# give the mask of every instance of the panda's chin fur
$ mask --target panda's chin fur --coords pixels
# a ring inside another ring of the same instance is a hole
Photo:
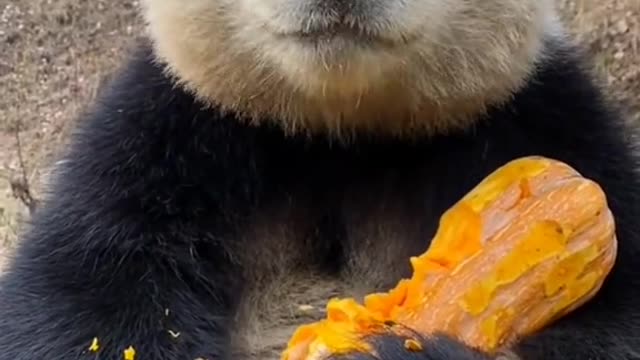
[[[368,133],[400,136],[431,135],[469,126],[489,107],[510,98],[529,78],[543,54],[545,38],[557,32],[555,11],[552,0],[404,1],[372,1],[358,13],[336,18],[335,11],[312,11],[302,5],[321,2],[273,0],[192,0],[187,7],[179,0],[144,0],[142,4],[156,55],[166,66],[169,74],[206,103],[230,111],[254,123],[275,122],[289,132],[326,133],[339,137]]]

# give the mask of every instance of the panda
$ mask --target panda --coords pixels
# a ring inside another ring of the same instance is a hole
[[[440,215],[493,170],[518,157],[537,155],[562,160],[603,186],[615,217],[619,244],[617,262],[598,295],[580,309],[495,354],[486,354],[439,333],[424,339],[423,351],[407,354],[395,338],[375,338],[378,360],[510,359],[515,360],[640,359],[640,179],[632,129],[591,75],[588,56],[566,35],[550,0],[142,0],[140,9],[149,31],[77,124],[40,209],[35,214],[0,281],[0,360],[124,359],[124,351],[140,360],[187,360],[276,359],[296,326],[309,321],[305,317],[275,318],[296,301],[361,295],[387,290],[411,272],[409,258],[426,250],[437,228]],[[363,354],[335,356],[334,360],[373,360]]]

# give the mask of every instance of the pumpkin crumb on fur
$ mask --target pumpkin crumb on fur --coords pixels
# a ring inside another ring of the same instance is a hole
[[[331,355],[359,352],[374,354],[375,350],[370,340],[372,336],[384,334],[411,338],[404,343],[406,351],[421,351],[423,345],[410,337],[416,332],[427,337],[436,332],[448,334],[473,347],[491,353],[521,337],[536,331],[577,308],[593,297],[613,267],[617,249],[614,220],[603,191],[598,184],[583,177],[567,164],[547,158],[531,156],[511,161],[488,176],[441,217],[439,228],[428,250],[420,256],[410,258],[414,273],[410,279],[403,279],[390,292],[367,295],[362,305],[351,299],[333,299],[328,302],[326,319],[302,326],[295,332],[282,356],[282,360],[319,360]]]
[[[413,339],[407,339],[404,344],[405,348],[410,351],[414,352],[418,352],[423,350],[423,348],[421,344],[417,341]]]
[[[100,347],[99,342],[97,337],[94,337],[91,344],[89,348],[89,350],[93,352],[97,352],[98,351]]]
[[[135,360],[136,351],[135,350],[132,346],[129,346],[128,348],[124,350],[124,360]]]
[[[123,351],[124,360],[135,360],[136,350],[132,347],[134,346],[129,346],[128,348]],[[97,352],[100,348],[100,346],[99,341],[97,337],[94,337],[89,348],[90,352]]]

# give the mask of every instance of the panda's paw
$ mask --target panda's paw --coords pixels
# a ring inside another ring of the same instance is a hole
[[[407,338],[395,336],[377,336],[379,337],[370,338],[369,343],[373,350],[369,353],[355,353],[336,356],[332,357],[331,360],[522,360],[515,354],[508,351],[503,351],[493,355],[489,355],[469,347],[449,337],[443,336],[437,336],[426,338]]]

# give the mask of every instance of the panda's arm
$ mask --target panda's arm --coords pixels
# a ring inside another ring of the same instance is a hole
[[[559,51],[524,94],[515,104],[519,109],[515,111],[522,135],[513,137],[498,152],[516,154],[521,151],[549,156],[569,163],[583,175],[599,183],[605,192],[616,223],[617,257],[613,269],[595,298],[583,306],[534,335],[523,339],[511,349],[524,360],[640,359],[640,264],[637,259],[640,252],[640,175],[638,168],[640,161],[633,129],[621,118],[621,114],[602,96],[600,87],[596,85],[580,60],[581,51]],[[506,128],[513,133],[517,128]]]
[[[404,346],[404,340],[396,337],[382,337],[372,340],[376,352],[383,355],[375,358],[364,355],[337,357],[331,360],[444,360],[449,359],[472,360],[583,360],[587,359],[608,360],[627,360],[640,359],[640,267],[637,258],[640,252],[640,179],[635,168],[635,156],[627,150],[622,151],[618,144],[610,144],[609,151],[602,149],[602,159],[583,159],[577,161],[581,170],[585,170],[605,187],[610,205],[616,217],[618,252],[616,264],[603,287],[594,299],[568,315],[558,320],[536,334],[521,339],[511,347],[502,349],[498,354],[482,354],[450,338],[440,337],[422,339],[422,351],[408,351]],[[607,138],[605,130],[598,136]]]
[[[618,245],[616,262],[611,273],[595,298],[575,311],[551,324],[533,336],[523,338],[499,355],[504,359],[539,360],[627,360],[640,359],[640,214],[640,160],[633,130],[626,126],[616,111],[612,111],[600,95],[599,90],[577,64],[574,52],[562,52],[541,71],[536,79],[505,110],[493,113],[491,121],[485,126],[478,126],[473,135],[477,145],[475,153],[483,153],[482,161],[478,157],[462,155],[453,159],[454,164],[477,162],[483,161],[489,172],[511,159],[532,154],[542,155],[568,162],[583,175],[598,182],[604,189],[609,205],[615,217]],[[455,359],[466,360],[491,359],[495,357],[475,352],[449,338],[424,338],[423,351],[407,352],[401,339],[382,337],[374,341],[376,349],[383,355],[382,360],[436,360]],[[374,360],[365,356],[339,358],[335,360]],[[473,170],[466,169],[466,174],[473,174]]]
[[[37,213],[0,281],[0,360],[67,359],[123,359],[124,350],[131,346],[137,353],[136,359],[175,360],[202,358],[228,359],[230,317],[240,292],[237,264],[231,256],[235,228],[240,225],[255,197],[256,162],[251,151],[251,134],[237,131],[234,125],[214,117],[187,95],[174,89],[157,68],[145,59],[139,59],[117,77],[115,83],[101,95],[92,111],[81,119],[67,155],[58,166],[50,193]],[[99,346],[95,355],[88,349],[95,337]]]

